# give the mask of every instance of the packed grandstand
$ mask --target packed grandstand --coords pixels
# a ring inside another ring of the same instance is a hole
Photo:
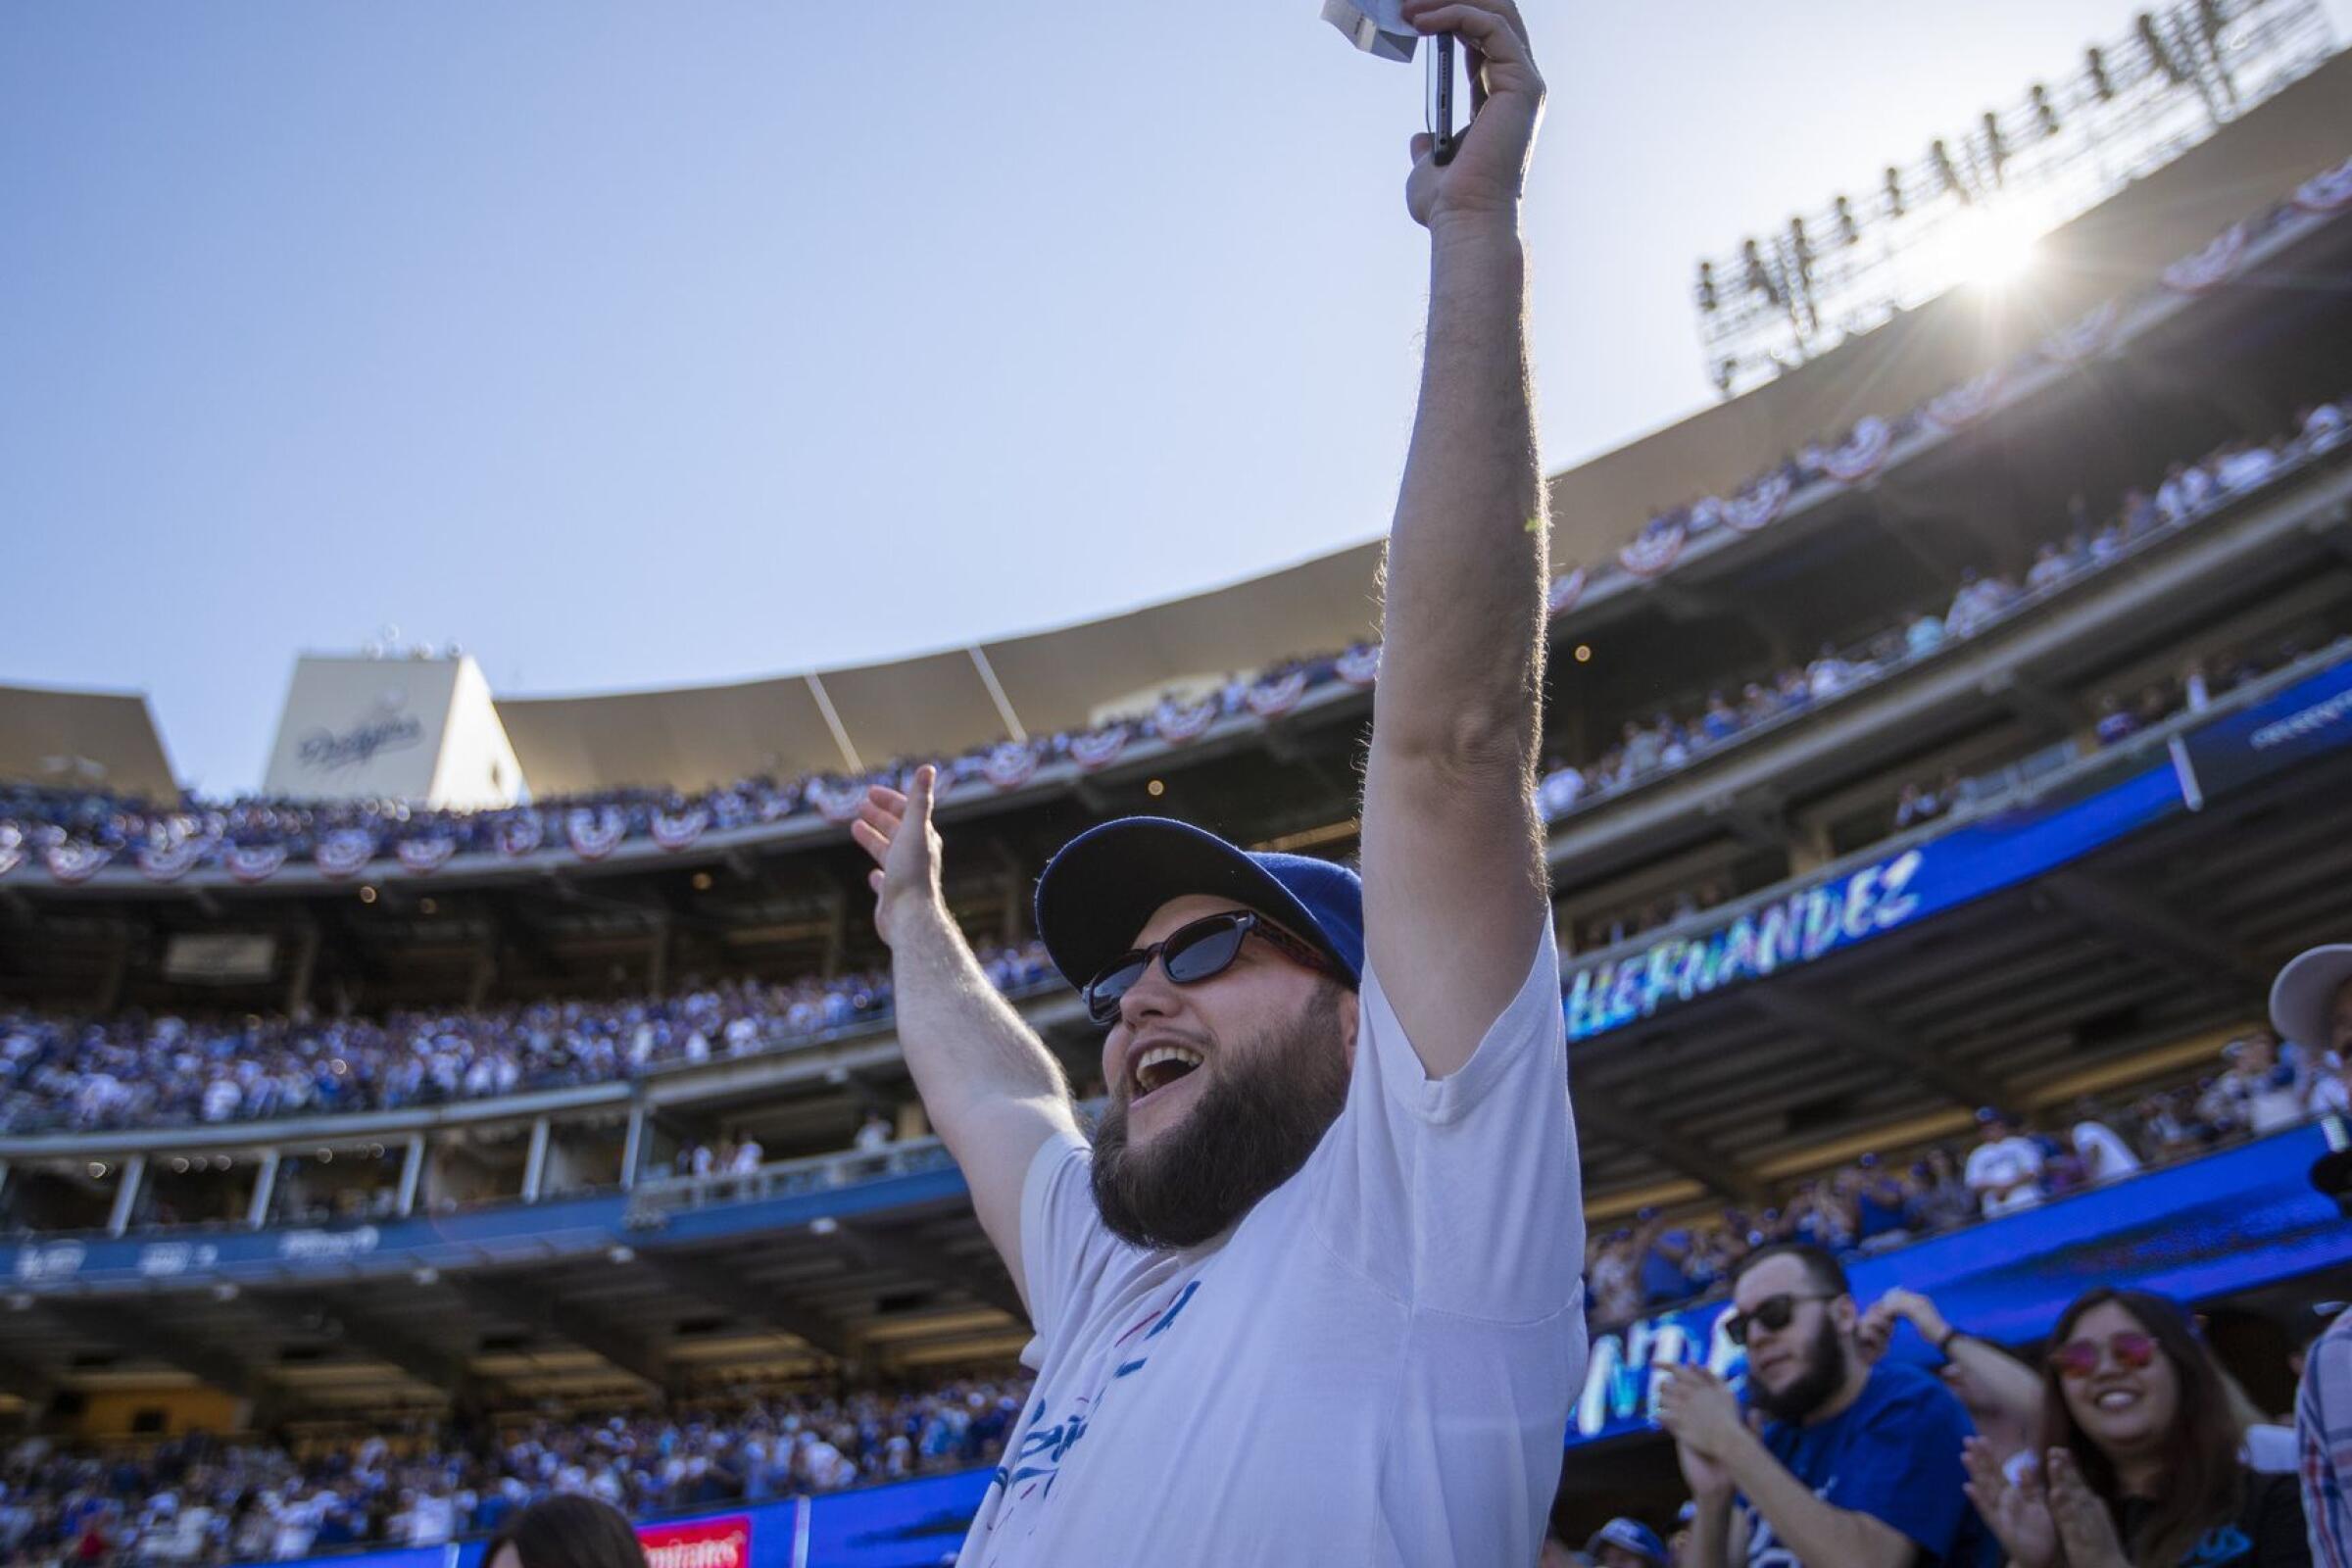
[[[1155,612],[1162,666],[1024,682],[1019,658],[971,659],[991,690],[931,745],[849,715],[762,772],[681,717],[769,697],[696,693],[499,707],[532,798],[471,809],[383,799],[203,799],[12,765],[0,806],[0,1563],[251,1563],[363,1549],[451,1553],[542,1494],[577,1491],[737,1549],[722,1565],[941,1561],[993,1479],[1025,1397],[1026,1308],[978,1225],[894,1045],[890,973],[846,827],[866,785],[944,764],[950,900],[998,987],[1097,1100],[1099,1035],[1035,940],[1028,900],[1046,857],[1084,826],[1136,810],[1186,817],[1245,844],[1347,858],[1379,642],[1362,618],[1368,551]],[[2352,1233],[2305,1173],[2352,1135],[2352,1040],[2280,1037],[2263,1010],[2273,974],[2301,950],[2352,936],[2352,496],[2351,296],[2352,192],[2352,61],[2340,58],[2051,241],[2081,258],[1995,323],[1958,295],[1552,485],[1560,528],[1542,780],[1590,1233],[1591,1371],[1565,1441],[1555,1533],[1578,1542],[1614,1514],[1672,1528],[1685,1488],[1655,1416],[1659,1366],[1738,1359],[1723,1327],[1730,1271],[1759,1248],[1803,1240],[1842,1258],[1891,1355],[1934,1361],[1950,1328],[2030,1354],[2085,1288],[2124,1282],[2191,1301],[2260,1463],[2322,1304],[2352,1298]],[[1242,668],[1195,656],[1242,619],[1257,641]],[[832,684],[911,690],[932,662]],[[618,744],[637,724],[691,739],[670,749]]]

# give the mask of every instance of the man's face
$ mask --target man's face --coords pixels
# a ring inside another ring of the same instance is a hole
[[[1750,1397],[1757,1407],[1776,1419],[1796,1423],[1804,1420],[1844,1384],[1852,1358],[1853,1306],[1849,1298],[1821,1301],[1822,1289],[1796,1257],[1785,1254],[1770,1257],[1741,1276],[1734,1292],[1734,1308],[1751,1317],[1746,1342]],[[1775,1332],[1754,1317],[1763,1303],[1781,1295],[1792,1298],[1792,1314],[1785,1327]]]
[[[1188,1247],[1212,1238],[1301,1166],[1345,1102],[1357,1022],[1357,999],[1337,982],[1302,966],[1263,941],[1249,937],[1226,971],[1184,987],[1170,982],[1157,958],[1121,999],[1119,1014],[1103,1042],[1102,1067],[1110,1102],[1096,1138],[1093,1187],[1106,1225],[1130,1242],[1155,1248]],[[1132,941],[1148,948],[1197,919],[1245,906],[1212,897],[1189,896],[1163,904]]]

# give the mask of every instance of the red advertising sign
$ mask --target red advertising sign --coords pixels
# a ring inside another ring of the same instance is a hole
[[[750,1568],[751,1517],[734,1514],[677,1524],[639,1528],[638,1536],[646,1551],[649,1568]]]

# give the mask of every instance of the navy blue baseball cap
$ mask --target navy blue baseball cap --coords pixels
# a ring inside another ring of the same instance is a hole
[[[1364,956],[1361,880],[1353,870],[1330,861],[1287,854],[1245,851],[1207,831],[1173,819],[1140,816],[1106,822],[1074,838],[1054,857],[1039,879],[1035,905],[1037,929],[1057,970],[1073,986],[1082,988],[1112,959],[1134,949],[1141,928],[1163,904],[1186,895],[1220,896],[1267,916],[1332,958],[1350,987],[1359,985]]]
[[[1588,1541],[1587,1551],[1596,1555],[1602,1546],[1614,1546],[1637,1553],[1662,1568],[1668,1559],[1664,1542],[1649,1527],[1629,1518],[1619,1517],[1608,1521]]]

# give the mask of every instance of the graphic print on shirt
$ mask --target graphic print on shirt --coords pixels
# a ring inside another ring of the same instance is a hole
[[[1103,1414],[1120,1382],[1144,1371],[1150,1359],[1152,1342],[1174,1325],[1200,1287],[1197,1278],[1138,1313],[1136,1321],[1108,1347],[1101,1371],[1086,1380],[1093,1392],[1074,1396],[1058,1419],[1041,1398],[991,1482],[992,1493],[1001,1491],[998,1515],[989,1526],[989,1535],[997,1541],[1010,1540],[1009,1525],[1025,1510],[1032,1514],[1049,1500],[1065,1459]]]
[[[1806,1568],[1792,1549],[1780,1543],[1770,1524],[1752,1504],[1743,1501],[1743,1508],[1749,1524],[1747,1568]],[[1838,1480],[1834,1476],[1815,1491],[1815,1497],[1827,1501]]]
[[[2181,1558],[2180,1568],[2225,1568],[2252,1554],[2254,1544],[2236,1524],[2230,1523],[2211,1529],[2189,1552]]]

